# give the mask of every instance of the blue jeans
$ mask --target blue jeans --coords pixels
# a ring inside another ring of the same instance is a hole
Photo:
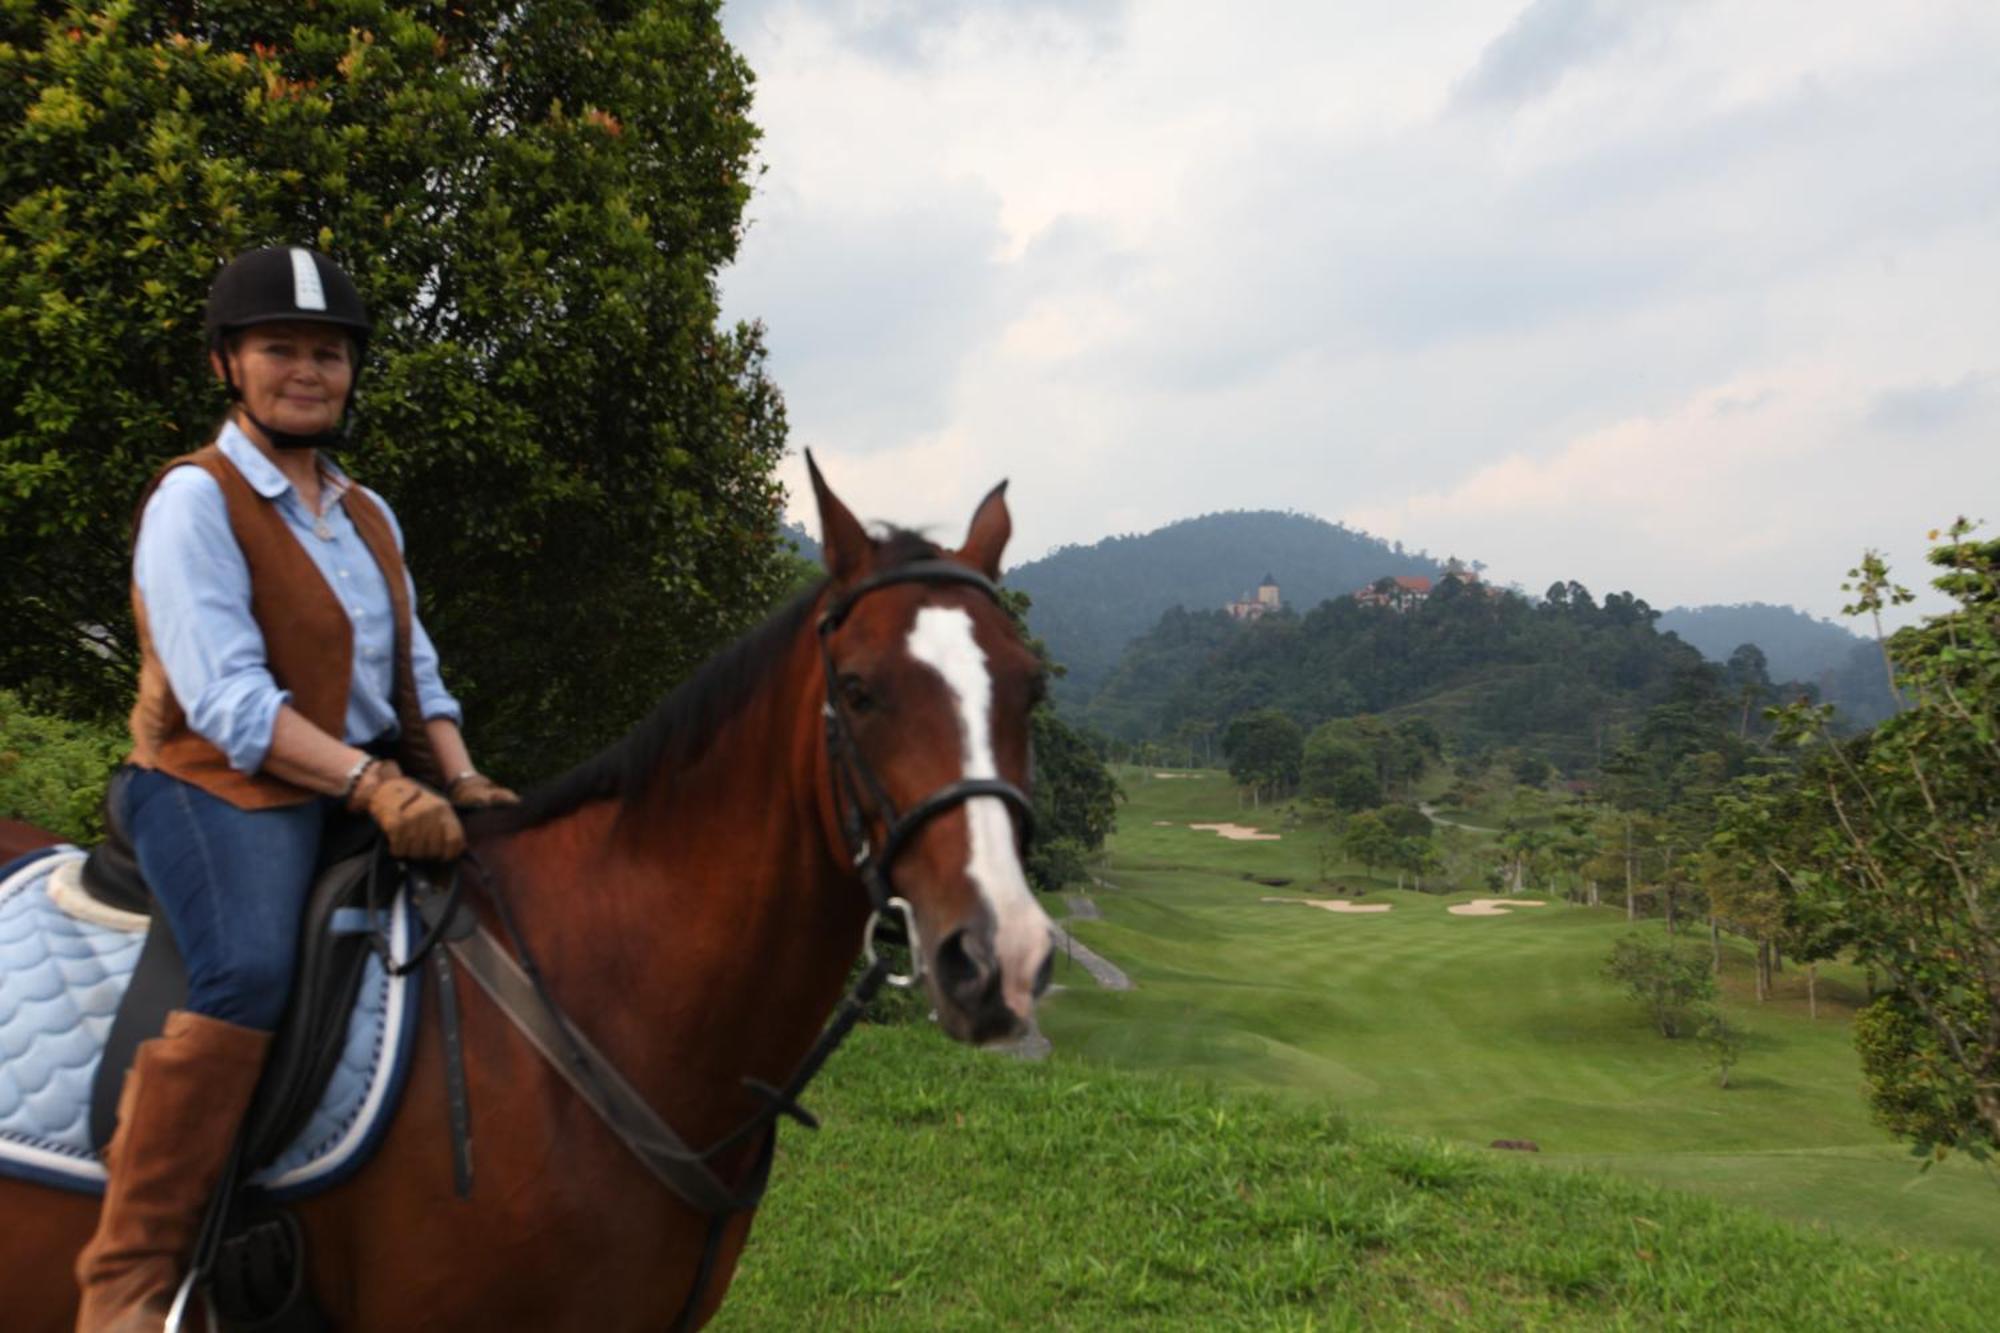
[[[156,770],[137,770],[126,785],[124,812],[137,860],[185,960],[189,983],[188,1010],[262,1031],[275,1028],[288,999],[296,966],[299,932],[328,805],[326,797],[297,806],[244,811],[188,783]]]

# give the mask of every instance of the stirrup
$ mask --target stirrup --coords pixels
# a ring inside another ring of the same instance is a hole
[[[191,1270],[181,1282],[163,1325],[163,1333],[182,1333],[182,1325],[196,1285],[197,1275]],[[207,1311],[207,1333],[222,1333],[213,1308]]]

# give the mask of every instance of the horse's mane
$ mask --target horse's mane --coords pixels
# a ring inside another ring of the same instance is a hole
[[[763,622],[707,660],[662,699],[652,712],[619,740],[561,776],[529,789],[520,805],[477,812],[471,822],[475,831],[505,833],[538,826],[597,800],[636,798],[659,770],[688,766],[703,754],[721,726],[738,713],[761,688],[784,657],[784,649],[804,628],[828,583],[823,578],[782,606]],[[919,533],[891,527],[876,541],[876,568],[890,568],[941,556],[940,548]]]

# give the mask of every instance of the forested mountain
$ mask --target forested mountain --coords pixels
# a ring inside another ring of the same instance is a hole
[[[1031,626],[1070,674],[1056,685],[1056,697],[1072,710],[1087,701],[1111,674],[1127,644],[1154,625],[1165,611],[1178,606],[1193,612],[1215,611],[1254,588],[1267,574],[1278,584],[1285,604],[1303,610],[1389,575],[1437,575],[1439,561],[1308,515],[1269,511],[1237,511],[1186,519],[1146,534],[1111,537],[1089,546],[1069,546],[1007,571],[1006,584],[1032,596]]]
[[[1753,642],[1764,653],[1770,672],[1780,679],[1817,680],[1823,673],[1839,669],[1862,639],[1842,626],[1788,606],[1751,602],[1738,604],[1674,608],[1663,613],[1656,624],[1662,632],[1672,632],[1702,652],[1710,661],[1725,662],[1739,645]]]
[[[1658,613],[1630,593],[1611,594],[1600,604],[1580,584],[1557,585],[1541,603],[1444,579],[1428,602],[1404,612],[1338,597],[1308,611],[1239,624],[1221,612],[1168,611],[1133,645],[1085,710],[1086,721],[1117,738],[1199,744],[1251,710],[1277,707],[1307,729],[1330,719],[1369,714],[1424,716],[1462,753],[1517,746],[1539,753],[1574,773],[1597,767],[1626,732],[1672,701],[1701,713],[1707,726],[1743,737],[1759,733],[1762,707],[1796,696],[1806,687],[1775,684],[1754,650],[1714,667],[1690,646],[1657,630]]]
[[[1674,608],[1660,615],[1658,629],[1676,634],[1713,662],[1725,663],[1742,644],[1755,644],[1764,655],[1772,679],[1811,682],[1825,701],[1835,705],[1849,724],[1867,727],[1895,712],[1879,645],[1831,621],[1814,617],[1793,607],[1755,603]]]
[[[789,542],[803,558],[818,563],[822,558],[822,549],[818,541],[804,526],[784,521],[780,526],[779,536],[781,545]]]

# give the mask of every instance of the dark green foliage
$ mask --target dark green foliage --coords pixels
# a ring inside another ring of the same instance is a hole
[[[1752,602],[1736,604],[1673,608],[1662,613],[1657,624],[1662,632],[1672,632],[1716,663],[1724,663],[1740,645],[1752,644],[1763,654],[1773,675],[1780,679],[1813,680],[1838,665],[1855,646],[1868,642],[1847,628],[1789,606]]]
[[[1711,1006],[1699,1011],[1695,1035],[1707,1052],[1716,1074],[1719,1087],[1727,1088],[1732,1071],[1740,1059],[1744,1043],[1744,1033],[1734,1025],[1717,1009]]]
[[[101,809],[107,776],[129,749],[130,739],[122,722],[78,723],[43,715],[26,708],[13,693],[0,689],[0,815],[32,823],[85,846],[96,841],[102,834]]]
[[[1800,775],[1790,833],[1766,850],[1799,898],[1799,912],[1808,921],[1826,924],[1827,947],[1846,945],[1856,960],[1886,977],[1890,998],[1861,1030],[1873,1098],[1885,1121],[1926,1149],[1992,1151],[2000,1141],[2000,829],[2000,540],[1976,540],[1962,520],[1929,558],[1942,571],[1933,584],[1957,603],[1952,611],[1895,633],[1886,651],[1910,697],[1908,708],[1863,737],[1844,742],[1827,737],[1825,713],[1801,706],[1788,713],[1791,732],[1812,745]],[[1851,575],[1857,612],[1874,612],[1910,600],[1872,551]]]
[[[1393,724],[1372,715],[1328,721],[1315,728],[1306,742],[1303,770],[1306,794],[1333,802],[1336,808],[1352,810],[1374,807],[1392,794],[1405,794],[1431,763],[1441,758],[1443,740],[1431,722],[1421,717],[1406,717]]]
[[[1948,1148],[1966,1151],[1976,1158],[1989,1157],[2000,1143],[1983,1131],[1976,1089],[1963,1064],[1940,1043],[1938,1031],[1906,993],[1882,995],[1855,1017],[1854,1039],[1868,1083],[1869,1101],[1879,1123],[1925,1152]],[[1953,1018],[1962,1025],[1976,1016],[1962,1013]]]
[[[1009,585],[1031,593],[1040,609],[1037,628],[1071,672],[1057,687],[1057,699],[1070,709],[1093,697],[1119,663],[1127,644],[1175,607],[1197,618],[1212,612],[1226,622],[1220,607],[1251,589],[1268,573],[1274,576],[1288,605],[1305,608],[1347,594],[1385,575],[1436,574],[1436,560],[1307,515],[1264,511],[1219,513],[1181,521],[1148,534],[1111,537],[1087,547],[1067,547],[1008,571]],[[1092,724],[1112,734],[1136,737],[1107,718],[1092,718]]]
[[[1297,723],[1277,709],[1262,709],[1236,718],[1227,726],[1223,742],[1232,778],[1257,793],[1282,794],[1296,786],[1300,776],[1304,736]]]
[[[1118,787],[1110,772],[1083,733],[1065,723],[1050,704],[1043,703],[1032,714],[1035,761],[1034,805],[1038,832],[1027,863],[1028,876],[1037,889],[1053,891],[1087,878],[1087,858],[1099,851],[1115,823]]]
[[[1115,824],[1119,788],[1087,733],[1066,723],[1046,698],[1031,713],[1036,834],[1025,871],[1036,889],[1049,893],[1088,878],[1088,859],[1099,852]],[[1002,591],[1002,603],[1043,668],[1045,680],[1059,679],[1066,668],[1052,660],[1045,642],[1029,632],[1028,619],[1033,602],[1026,593],[1010,588]]]
[[[1383,714],[1432,760],[1447,737],[1457,753],[1485,753],[1512,746],[1572,773],[1596,768],[1620,735],[1647,728],[1637,744],[1663,767],[1682,758],[1695,738],[1707,749],[1726,725],[1742,750],[1762,739],[1769,726],[1757,709],[1744,726],[1721,669],[1705,664],[1693,649],[1654,629],[1655,612],[1630,594],[1614,594],[1599,605],[1580,584],[1558,585],[1564,596],[1535,606],[1515,595],[1490,596],[1447,579],[1427,603],[1406,612],[1356,604],[1349,596],[1325,603],[1300,616],[1283,614],[1240,625],[1221,613],[1170,612],[1133,645],[1085,714],[1108,733],[1128,740],[1164,739],[1262,707],[1278,707],[1309,726],[1364,714]],[[1391,796],[1399,780],[1384,768],[1377,775]]]
[[[1656,933],[1635,931],[1616,940],[1606,967],[1606,975],[1625,986],[1632,997],[1646,1006],[1652,1021],[1664,1037],[1673,1038],[1687,1034],[1701,1019],[1700,1007],[1715,996],[1716,986],[1709,958],[1699,950],[1683,947]]]
[[[70,711],[109,713],[127,702],[132,670],[126,543],[132,501],[158,463],[203,442],[224,404],[204,365],[199,312],[208,280],[227,256],[264,242],[317,244],[355,273],[379,329],[360,383],[360,428],[345,462],[398,509],[430,626],[484,763],[517,780],[556,768],[617,734],[693,663],[747,624],[776,591],[776,464],[785,424],[756,329],[717,330],[714,273],[734,255],[750,174],[749,72],[723,39],[713,3],[322,0],[312,6],[193,0],[176,4],[7,4],[0,12],[0,379],[17,390],[0,396],[1,681]]]
[[[1307,795],[1330,802],[1336,809],[1350,811],[1369,809],[1380,804],[1384,795],[1373,755],[1358,741],[1342,733],[1339,723],[1327,723],[1314,730],[1305,742],[1302,765],[1302,786]]]

